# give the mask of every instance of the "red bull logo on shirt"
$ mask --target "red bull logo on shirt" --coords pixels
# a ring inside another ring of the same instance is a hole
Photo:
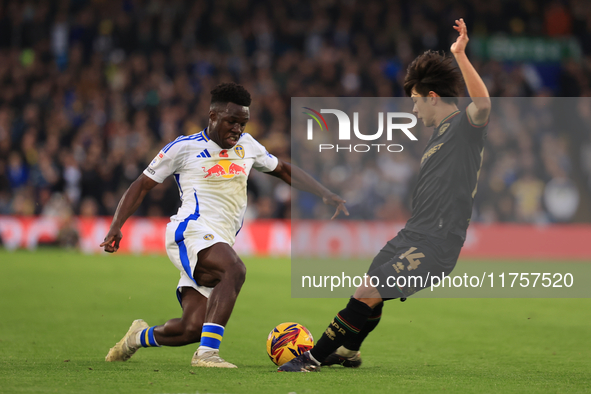
[[[202,167],[206,174],[204,178],[208,178],[212,176],[218,177],[220,176],[224,178],[232,178],[237,175],[247,175],[244,167],[238,164],[232,162],[228,160],[220,160],[219,162],[208,169]]]

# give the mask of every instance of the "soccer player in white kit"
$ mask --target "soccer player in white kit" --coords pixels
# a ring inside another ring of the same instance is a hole
[[[249,119],[250,93],[240,85],[225,82],[211,91],[212,96],[208,127],[199,133],[180,137],[165,146],[126,192],[119,203],[109,231],[101,245],[107,253],[117,252],[122,237],[121,228],[126,220],[140,205],[147,192],[173,174],[183,202],[176,215],[172,216],[166,231],[166,247],[168,256],[181,273],[176,293],[183,309],[182,317],[170,320],[159,326],[150,326],[142,320],[135,320],[126,334],[108,353],[105,361],[127,361],[140,347],[179,346],[201,342],[191,361],[192,366],[232,368],[237,367],[219,357],[219,349],[224,331],[245,278],[246,267],[232,248],[242,224],[247,202],[247,178],[252,168],[280,178],[296,188],[316,194],[326,203],[337,207],[333,218],[341,212],[348,214],[342,198],[327,189],[302,170],[273,156],[244,129]]]

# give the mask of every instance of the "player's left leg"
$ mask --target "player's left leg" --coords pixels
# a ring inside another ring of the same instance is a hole
[[[376,258],[368,271],[368,276],[377,279],[381,285],[375,289],[380,295],[384,301],[399,298],[404,301],[409,296],[427,287],[429,278],[437,274],[449,274],[454,267],[461,248],[456,239],[452,236],[442,240],[403,230],[398,236],[389,242]],[[354,367],[360,364],[359,350],[362,343],[380,322],[383,302],[374,307],[372,315],[368,319],[359,334],[348,338],[341,348],[335,353],[350,366]]]
[[[384,300],[406,297],[427,286],[423,281],[439,267],[431,244],[421,234],[401,232],[398,237],[396,248],[402,247],[406,250],[402,253],[396,252],[390,260],[377,267],[371,268],[367,275],[377,277],[382,286],[375,288],[365,283],[360,286],[346,308],[338,314],[309,354],[299,356],[280,367],[278,371],[297,371],[316,370],[320,363],[325,362],[329,355],[347,342],[352,342],[360,334],[373,310]],[[367,333],[375,328],[370,326]],[[404,280],[398,281],[399,276]]]
[[[338,313],[320,339],[308,355],[302,355],[280,367],[277,371],[292,371],[315,370],[318,364],[326,366],[338,364],[355,368],[361,366],[361,359],[359,351],[361,345],[365,338],[378,326],[381,316],[384,298],[375,288],[362,286],[357,289],[355,294],[348,303],[347,307]],[[373,260],[368,271],[369,272],[393,259],[398,251],[396,245],[397,236],[386,244]]]
[[[359,334],[367,319],[372,314],[372,308],[382,302],[379,294],[376,289],[370,286],[366,287],[362,285],[357,290],[355,294],[350,300],[346,307],[337,314],[321,337],[312,349],[278,368],[279,372],[299,372],[316,371],[321,364],[330,355],[345,343],[349,339]]]
[[[231,247],[225,243],[218,243],[199,252],[198,260],[199,264],[195,267],[194,276],[196,282],[208,287],[213,287],[209,299],[201,336],[201,343],[192,360],[192,366],[236,368],[236,366],[225,361],[219,357],[219,349],[224,333],[226,325],[230,317],[238,295],[245,280],[246,269],[242,261]]]
[[[456,236],[450,235],[445,239],[430,237],[409,231],[402,230],[394,239],[390,240],[374,259],[368,271],[368,275],[377,277],[385,287],[378,287],[383,300],[398,298],[402,299],[424,288],[415,283],[418,277],[428,281],[429,275],[439,272],[450,273],[459,254],[463,241]],[[349,339],[323,362],[323,365],[330,365],[339,364],[350,367],[358,367],[361,363],[359,350],[364,340],[378,325],[381,317],[383,302],[376,306],[358,335],[354,336]],[[388,284],[387,281],[403,276],[402,280],[396,283],[403,283],[404,290],[394,283]]]
[[[345,342],[334,352],[329,355],[321,364],[322,366],[341,365],[345,367],[354,368],[361,366],[362,362],[360,351],[359,351],[363,342],[367,337],[378,325],[381,319],[383,303],[382,301],[374,307],[372,312],[358,334],[354,336],[347,338]],[[393,259],[401,251],[396,247],[400,237],[395,237],[386,244],[374,258],[367,272],[369,272]]]
[[[329,355],[321,364],[322,366],[341,365],[348,368],[357,368],[361,366],[362,362],[360,350],[362,343],[367,337],[378,325],[381,319],[383,304],[385,303],[381,302],[373,308],[372,314],[368,318],[366,322],[359,333],[351,338],[347,338],[345,342],[334,352]]]
[[[333,353],[349,339],[359,334],[359,333],[372,312],[372,308],[382,302],[382,298],[377,290],[370,286],[361,285],[356,291],[354,296],[350,300],[346,307],[337,314],[321,337],[312,349],[278,368],[279,372],[300,372],[315,371],[327,357]]]
[[[128,331],[120,341],[113,347],[109,351],[104,360],[108,362],[121,361],[126,361],[132,357],[139,348],[135,343],[135,339],[140,332],[149,327],[149,326],[144,320],[138,319],[133,322]]]
[[[189,287],[183,287],[181,294],[181,303],[183,310],[182,317],[169,320],[163,325],[150,327],[144,320],[135,320],[126,334],[109,352],[106,357],[106,361],[127,361],[139,349],[143,347],[176,346],[182,346],[200,341],[201,333],[207,306],[207,298],[194,289]]]

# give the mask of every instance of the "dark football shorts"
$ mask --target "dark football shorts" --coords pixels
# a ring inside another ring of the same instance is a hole
[[[433,280],[437,283],[437,279],[431,279],[435,276],[440,277],[449,275],[455,266],[463,244],[463,238],[450,233],[446,240],[402,229],[398,235],[387,243],[374,259],[367,273],[368,277],[373,277],[371,285],[376,287],[383,299],[405,298],[431,285]]]

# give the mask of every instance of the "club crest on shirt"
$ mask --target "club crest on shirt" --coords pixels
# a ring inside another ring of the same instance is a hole
[[[436,136],[440,136],[449,128],[450,124],[451,123],[445,123],[439,128],[438,135]]]
[[[240,145],[236,145],[234,148],[235,153],[242,159],[244,158],[245,154],[244,147]]]
[[[206,234],[203,238],[206,240],[212,240],[214,239],[214,235],[212,234]]]

